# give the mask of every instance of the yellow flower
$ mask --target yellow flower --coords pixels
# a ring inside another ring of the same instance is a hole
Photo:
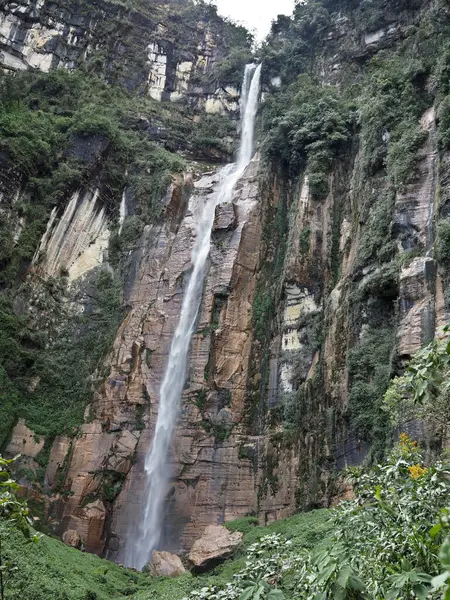
[[[418,445],[417,441],[413,441],[406,433],[401,433],[399,437],[400,439],[399,444],[401,453],[405,456],[413,452],[418,449]]]
[[[422,476],[426,473],[428,469],[424,467],[422,467],[418,464],[416,464],[408,467],[410,474],[411,478],[416,479],[420,478]]]

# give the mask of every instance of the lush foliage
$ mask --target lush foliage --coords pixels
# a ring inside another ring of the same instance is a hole
[[[31,520],[26,501],[18,497],[19,485],[11,477],[9,470],[10,465],[18,458],[8,460],[0,456],[0,599],[4,600],[5,596],[5,589],[9,578],[16,569],[10,561],[3,556],[3,543],[4,531],[13,530],[20,533],[29,541],[38,541],[38,536],[32,534],[31,526]]]
[[[275,93],[269,97],[264,107],[263,120],[266,132],[265,148],[268,155],[274,162],[288,169],[289,173],[294,176],[307,167],[311,191],[315,196],[322,197],[326,195],[328,190],[327,176],[335,157],[349,139],[355,115],[351,104],[345,101],[337,88],[330,86],[321,86],[316,84],[308,76],[301,76],[285,91]]]
[[[242,600],[267,599],[344,600],[416,598],[439,598],[449,576],[446,569],[440,576],[441,568],[450,569],[448,557],[448,543],[442,543],[448,524],[447,504],[450,485],[448,467],[440,462],[425,464],[418,444],[403,434],[386,463],[369,468],[353,468],[347,475],[356,496],[330,511],[319,511],[303,514],[263,527],[256,526],[253,517],[228,524],[234,530],[241,528],[245,530],[243,555],[225,563],[212,573],[194,577],[188,574],[178,579],[150,578],[144,574],[134,573],[91,555],[83,554],[43,535],[38,545],[27,545],[17,533],[3,530],[8,539],[6,554],[9,562],[17,567],[9,580],[9,596],[11,600],[25,596],[33,600],[77,600],[118,598],[127,596],[139,600],[180,600],[184,598],[191,600]]]
[[[331,511],[328,526],[332,531],[312,548],[291,535],[289,530],[264,536],[247,548],[245,565],[233,575],[232,581],[202,587],[190,593],[189,599],[233,598],[238,599],[264,597],[277,593],[272,597],[301,598],[308,600],[358,600],[374,598],[392,599],[405,598],[439,598],[440,592],[432,592],[440,581],[431,579],[440,572],[439,552],[443,534],[435,527],[447,503],[450,484],[447,466],[439,462],[425,466],[418,444],[403,434],[386,463],[367,469],[351,469],[348,475],[356,498],[341,503],[337,508]]]
[[[351,349],[348,360],[350,385],[349,412],[350,424],[358,436],[371,442],[375,453],[383,452],[389,431],[387,415],[381,410],[383,396],[390,383],[392,367],[392,355],[395,344],[394,334],[391,328],[378,329],[369,329],[358,343]]]
[[[394,379],[384,397],[383,407],[388,414],[394,426],[404,428],[408,425],[418,422],[429,428],[427,435],[433,438],[438,448],[447,441],[450,421],[450,342],[448,336],[448,328],[444,328],[446,335],[433,341],[414,355],[403,375]]]
[[[91,304],[85,312],[73,314],[62,309],[64,295],[61,282],[54,280],[33,284],[33,289],[40,292],[34,302],[32,297],[33,313],[26,315],[17,314],[11,301],[0,297],[0,334],[2,343],[0,347],[0,378],[2,382],[2,419],[0,425],[0,445],[6,442],[12,426],[18,417],[24,417],[37,435],[49,435],[48,444],[54,436],[62,433],[73,434],[74,428],[82,422],[85,408],[89,401],[92,387],[92,376],[109,349],[123,314],[122,307],[121,281],[113,278],[108,271],[98,270],[92,274],[85,284],[91,296]],[[38,332],[32,316],[37,310],[40,315],[40,324],[46,323],[46,333]]]
[[[212,573],[194,577],[189,573],[177,578],[154,577],[127,569],[93,555],[81,552],[65,545],[58,540],[42,535],[38,544],[28,544],[17,530],[6,529],[0,524],[0,529],[7,541],[5,557],[13,568],[9,582],[7,600],[17,600],[25,598],[32,600],[109,600],[126,597],[136,600],[180,600],[195,590],[198,598],[213,586],[217,591],[222,590],[223,600],[231,600],[233,596],[226,596],[227,584],[233,580],[233,575],[245,568],[246,560],[244,556],[237,556],[235,560],[228,561]],[[286,535],[291,537],[293,545],[312,547],[327,531],[327,511],[315,511],[273,523],[267,527],[253,526],[245,536],[244,543],[253,558],[266,553],[267,548],[274,547],[273,543],[257,541],[266,536],[278,538],[279,550]],[[247,576],[253,577],[251,569]]]

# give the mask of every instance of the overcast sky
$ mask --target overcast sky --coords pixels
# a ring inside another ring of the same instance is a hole
[[[260,41],[269,33],[271,21],[276,18],[278,14],[291,14],[294,6],[294,0],[217,0],[217,4],[220,14],[230,17],[234,20],[243,23],[249,30],[256,30],[257,37]]]

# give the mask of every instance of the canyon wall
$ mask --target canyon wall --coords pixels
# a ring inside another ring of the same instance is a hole
[[[260,150],[236,188],[232,204],[216,208],[209,266],[170,461],[172,480],[166,507],[164,547],[177,552],[189,549],[206,525],[254,514],[267,523],[302,509],[329,505],[343,494],[338,470],[380,456],[393,437],[380,402],[389,382],[416,350],[431,340],[448,318],[448,257],[445,251],[448,212],[449,150],[445,143],[445,52],[439,44],[449,25],[448,9],[440,2],[395,3],[389,7],[381,1],[370,3],[374,13],[367,14],[358,2],[297,7],[293,20],[277,20],[262,55],[265,84],[260,133]],[[217,178],[217,167],[192,161],[177,173],[159,201],[159,215],[128,239],[136,204],[122,188],[115,198],[115,211],[111,212],[100,180],[93,178],[90,185],[76,190],[50,212],[28,269],[13,287],[22,291],[12,305],[16,315],[31,312],[34,331],[46,323],[54,344],[68,336],[63,323],[83,317],[75,329],[76,337],[107,323],[111,331],[88,378],[89,386],[72,427],[56,426],[50,433],[32,428],[33,415],[14,414],[4,451],[11,454],[22,451],[21,480],[35,483],[44,521],[57,533],[77,530],[86,549],[120,561],[129,518],[140,498],[144,458],[150,447],[158,408],[158,392],[189,275],[191,250],[195,234],[191,205],[209,196]],[[198,90],[191,77],[198,65],[214,70],[214,57],[229,51],[225,45],[209,51],[210,28],[198,26],[195,52],[171,48],[166,34],[177,22],[161,27],[156,16],[152,26],[137,34],[144,59],[141,70],[132,71],[118,40],[107,45],[102,70],[108,79],[113,61],[120,62],[119,84],[139,86],[163,107],[181,101],[195,105],[194,119],[208,110],[237,109],[237,92],[230,87]],[[102,48],[96,11],[78,26],[68,12],[55,14],[54,4],[42,4],[33,11],[3,7],[3,64],[8,68],[70,68]],[[21,182],[10,167],[2,176],[5,196],[14,207]],[[19,210],[13,215],[15,236],[19,239],[24,226]],[[25,394],[31,395],[42,379],[29,379]],[[58,37],[59,44],[34,42]],[[124,197],[128,208],[117,213]],[[58,402],[71,401],[63,392]],[[123,240],[118,257],[115,244]]]
[[[222,77],[216,67],[226,56],[230,41],[226,23],[212,10],[197,11],[189,2],[180,1],[168,4],[156,2],[138,8],[108,1],[93,4],[82,0],[70,3],[35,0],[31,2],[0,2],[0,67],[10,70],[38,69],[45,72],[55,68],[74,69],[83,66],[87,71],[97,73],[112,83],[118,83],[130,90],[141,90],[158,100],[169,100],[173,102],[186,102],[200,110],[212,112],[238,111],[238,91],[233,83]]]

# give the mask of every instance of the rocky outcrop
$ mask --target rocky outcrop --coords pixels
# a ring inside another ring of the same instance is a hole
[[[44,449],[45,439],[38,436],[31,430],[27,427],[23,419],[19,419],[11,434],[11,438],[6,448],[6,452],[11,455],[15,455],[22,454],[27,457],[34,458]]]
[[[103,263],[106,258],[110,235],[109,225],[104,205],[99,200],[99,189],[80,191],[75,192],[60,216],[58,209],[54,208],[49,220],[47,228],[33,262],[44,276],[49,277],[64,273],[68,275],[70,281],[77,279]]]
[[[224,527],[220,525],[210,525],[205,530],[201,538],[195,541],[189,553],[188,557],[191,564],[198,570],[204,570],[221,561],[231,557],[241,545],[243,536],[242,532],[237,531],[232,533]]]
[[[81,545],[81,540],[80,536],[77,531],[73,530],[67,530],[63,533],[62,537],[62,541],[66,544],[75,548],[79,548]]]
[[[180,558],[176,555],[163,551],[154,551],[152,553],[152,559],[148,568],[150,573],[155,576],[162,577],[177,577],[186,572],[186,571]]]
[[[0,67],[10,70],[38,69],[45,72],[57,68],[73,69],[84,65],[95,73],[101,63],[100,73],[110,80],[116,80],[130,90],[144,89],[155,99],[187,103],[207,112],[237,112],[239,93],[231,84],[214,77],[214,65],[223,58],[224,43],[227,35],[223,21],[212,9],[203,14],[201,7],[197,12],[187,3],[180,3],[167,13],[167,5],[162,2],[153,3],[151,9],[138,11],[107,0],[93,4],[82,1],[69,7],[45,0],[34,0],[25,2],[3,2],[0,8]],[[186,27],[177,28],[183,20]],[[180,33],[185,40],[179,40]]]

